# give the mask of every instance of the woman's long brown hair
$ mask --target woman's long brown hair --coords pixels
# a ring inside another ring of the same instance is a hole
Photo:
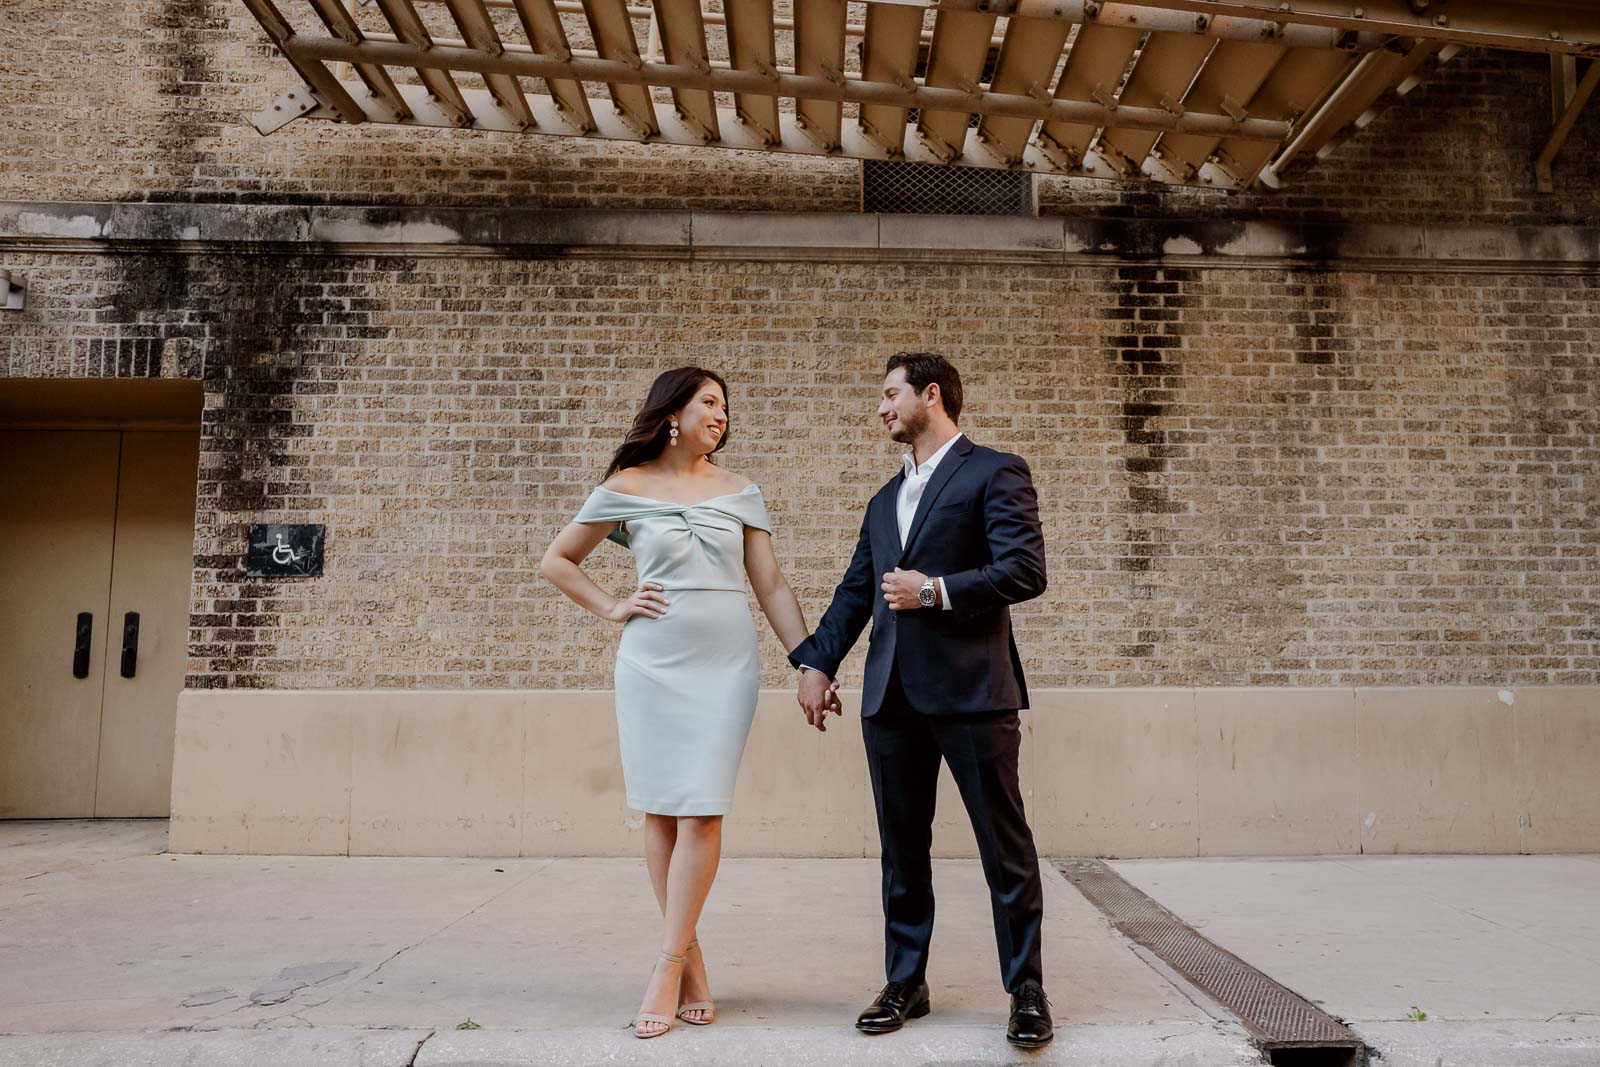
[[[716,382],[727,398],[727,388],[723,378],[714,372],[698,367],[682,367],[661,373],[652,383],[642,408],[636,415],[632,425],[613,457],[602,482],[621,470],[647,462],[660,456],[670,438],[670,417],[681,410],[692,401],[705,382]],[[728,428],[712,451],[716,452],[725,446],[731,435],[731,417]]]

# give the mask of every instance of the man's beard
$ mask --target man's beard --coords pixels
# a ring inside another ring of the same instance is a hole
[[[890,432],[891,439],[898,443],[909,444],[916,440],[926,428],[929,420],[926,412],[920,410],[910,417],[897,417],[895,426]]]

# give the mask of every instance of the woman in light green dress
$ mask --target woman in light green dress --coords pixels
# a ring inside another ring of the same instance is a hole
[[[730,808],[738,766],[755,709],[759,683],[758,637],[746,603],[746,580],[786,651],[802,642],[810,631],[777,563],[760,488],[714,464],[710,457],[728,442],[727,386],[714,372],[688,366],[658,376],[603,481],[545,553],[540,571],[568,597],[602,619],[623,624],[615,673],[616,712],[628,805],[645,813],[644,841],[647,866],[665,921],[661,953],[634,1024],[635,1036],[651,1038],[667,1031],[673,1017],[698,1026],[711,1022],[714,1014],[695,928],[720,858],[721,820]],[[639,584],[629,597],[615,600],[582,572],[582,561],[607,537],[635,554]]]

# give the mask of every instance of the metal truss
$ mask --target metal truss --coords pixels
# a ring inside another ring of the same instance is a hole
[[[702,10],[701,0],[654,0],[649,7],[613,0],[347,0],[293,0],[294,24],[273,0],[242,0],[303,81],[253,118],[264,134],[299,118],[485,130],[990,168],[1231,189],[1284,186],[1418,83],[1428,68],[1471,45],[1546,52],[1567,76],[1551,144],[1539,161],[1540,179],[1595,85],[1599,63],[1577,79],[1576,56],[1600,54],[1600,14],[1592,4],[1369,0],[1358,6],[1314,0],[1145,0],[1135,3],[1055,0],[792,0],[792,15],[769,0],[724,0],[719,10]]]

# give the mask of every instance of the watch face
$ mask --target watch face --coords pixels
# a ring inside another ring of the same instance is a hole
[[[924,606],[932,606],[935,601],[935,592],[933,588],[925,586],[919,592],[919,601]]]

